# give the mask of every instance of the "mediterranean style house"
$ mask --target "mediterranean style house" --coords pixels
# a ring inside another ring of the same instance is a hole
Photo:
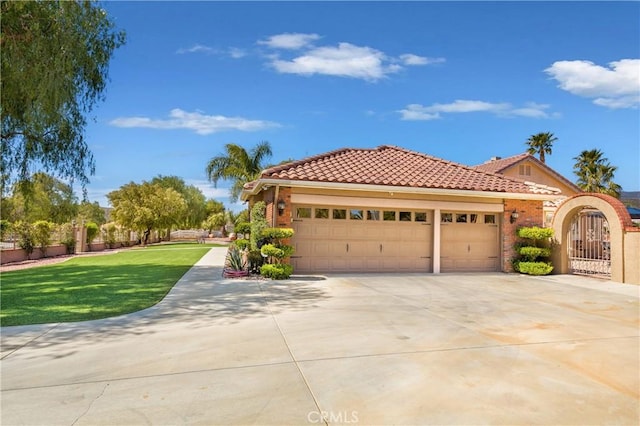
[[[563,182],[566,188],[558,188],[552,180],[537,182],[464,165],[394,146],[381,146],[371,149],[341,149],[266,169],[257,180],[245,185],[241,198],[251,205],[260,200],[267,204],[267,219],[273,227],[292,227],[295,232],[291,242],[296,249],[291,261],[297,273],[358,272],[415,272],[510,271],[516,229],[521,226],[543,226],[543,203],[554,201],[563,196],[563,190],[572,189],[570,182]],[[522,164],[530,166],[533,178],[540,167],[535,160],[528,159]]]
[[[551,226],[553,216],[559,204],[567,198],[583,192],[580,188],[560,174],[530,154],[524,153],[505,158],[497,157],[493,157],[488,161],[473,168],[477,170],[501,174],[507,176],[550,186],[560,190],[560,196],[554,200],[546,201],[543,208],[543,222],[545,226]]]

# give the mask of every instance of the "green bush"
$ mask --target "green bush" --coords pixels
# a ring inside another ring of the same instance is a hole
[[[535,226],[531,227],[523,227],[518,229],[517,232],[518,237],[531,240],[537,241],[542,240],[546,240],[553,237],[554,233],[553,228],[542,228]]]
[[[51,244],[51,234],[53,230],[55,225],[51,222],[40,220],[33,223],[33,237],[34,243],[41,249],[43,257],[46,256],[46,251],[47,247]]]
[[[95,223],[93,222],[89,222],[85,224],[86,228],[86,243],[90,245],[97,236],[100,230],[99,226]]]
[[[262,232],[262,237],[266,239],[278,241],[282,239],[291,238],[294,234],[294,230],[291,228],[265,228]]]
[[[526,262],[520,261],[518,264],[518,268],[521,273],[532,275],[547,275],[553,271],[553,267],[550,263],[544,262]]]
[[[551,255],[551,251],[549,248],[526,246],[519,248],[519,253],[524,259],[526,261],[532,262],[539,258],[547,258]]]
[[[254,250],[258,249],[258,243],[262,236],[262,231],[269,226],[268,225],[265,216],[266,204],[262,201],[260,201],[255,203],[251,210],[251,224],[250,235],[251,249]]]
[[[65,246],[67,254],[73,254],[75,251],[75,238],[73,225],[69,223],[60,225],[59,229],[60,237],[60,243]]]
[[[104,224],[102,228],[104,242],[108,248],[114,248],[116,244],[116,231],[117,229],[115,223],[111,222],[110,223]]]
[[[4,241],[6,235],[9,231],[11,228],[11,223],[7,220],[3,219],[1,220],[0,221],[0,240]]]
[[[261,254],[266,257],[274,257],[279,260],[280,259],[284,258],[285,252],[280,248],[279,248],[272,244],[266,244],[261,247]]]
[[[234,232],[236,232],[236,234],[244,234],[242,235],[250,234],[251,230],[251,224],[248,222],[241,222],[234,226]]]
[[[242,250],[248,249],[248,248],[250,245],[250,241],[246,239],[239,239],[233,242],[233,244],[239,249]]]
[[[13,228],[18,236],[18,241],[20,248],[24,249],[29,259],[32,253],[33,253],[35,246],[33,231],[33,226],[27,222],[19,221],[13,224]]]
[[[263,277],[272,279],[277,280],[283,279],[287,279],[292,275],[293,269],[291,265],[285,264],[265,264],[260,268],[260,272]]]
[[[261,266],[264,264],[264,258],[262,255],[260,250],[250,250],[247,255],[247,259],[249,263],[249,272],[253,274],[259,274]]]

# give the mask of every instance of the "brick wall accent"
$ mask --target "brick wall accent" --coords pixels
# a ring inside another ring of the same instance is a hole
[[[291,194],[291,187],[280,187],[279,192],[278,199],[285,201],[285,208],[281,216],[276,210],[276,227],[287,228],[292,228],[292,217]]]
[[[518,228],[527,226],[543,226],[543,202],[535,200],[505,200],[502,224],[502,246],[503,272],[513,272],[511,261],[517,254],[514,249],[514,245],[518,239],[516,232]],[[514,210],[518,212],[518,218],[511,224],[511,215]]]

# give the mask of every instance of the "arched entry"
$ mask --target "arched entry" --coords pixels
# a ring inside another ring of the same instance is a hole
[[[602,275],[619,282],[625,282],[624,277],[625,266],[624,239],[625,229],[633,225],[628,212],[623,204],[617,199],[608,195],[588,193],[576,195],[565,200],[558,208],[553,219],[553,225],[557,247],[553,256],[554,272],[563,274],[575,272],[592,274],[590,270],[601,268],[601,273],[593,275]]]
[[[611,250],[610,229],[608,221],[602,212],[592,207],[585,207],[574,215],[571,222],[567,244],[569,267],[569,273],[596,276],[604,278],[611,278]]]

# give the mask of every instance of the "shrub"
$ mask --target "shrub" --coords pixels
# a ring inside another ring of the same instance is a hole
[[[544,262],[526,262],[520,261],[518,264],[518,268],[521,273],[532,275],[547,275],[553,271],[553,267],[550,263]]]
[[[114,248],[116,244],[117,239],[116,238],[116,231],[117,229],[115,223],[108,223],[103,226],[103,237],[106,244],[108,248]]]
[[[264,264],[264,258],[262,255],[260,250],[250,250],[247,255],[247,257],[249,264],[249,272],[253,274],[259,274],[261,266]]]
[[[97,236],[99,232],[100,229],[96,223],[92,222],[88,222],[85,226],[86,226],[86,243],[90,245]]]
[[[539,258],[548,258],[552,252],[549,248],[526,246],[519,248],[519,253],[525,260],[530,262],[534,261]]]
[[[25,250],[25,251],[29,259],[35,247],[32,225],[26,222],[18,221],[13,225],[13,229],[17,232],[20,247]]]
[[[512,260],[512,265],[515,271],[532,275],[544,275],[548,274],[553,270],[553,266],[547,262],[541,261],[541,259],[548,258],[551,254],[551,249],[547,247],[549,243],[549,239],[553,236],[553,229],[534,226],[535,227],[525,227],[517,229],[517,236],[527,241],[524,243],[517,243],[514,247],[521,257]]]
[[[46,252],[47,246],[51,245],[51,234],[54,227],[54,224],[50,222],[42,220],[40,220],[33,223],[33,240],[36,245],[41,249],[42,255],[46,257]]]
[[[276,280],[283,279],[287,279],[292,275],[293,269],[291,265],[285,264],[265,264],[260,268],[260,272],[263,277],[272,279]]]
[[[531,240],[537,241],[546,240],[553,237],[554,232],[552,228],[542,228],[535,226],[531,227],[523,227],[518,229],[517,232],[518,237]]]
[[[251,210],[251,222],[250,237],[251,249],[254,250],[259,248],[259,241],[262,237],[262,231],[269,226],[268,225],[265,216],[266,204],[262,201],[260,201],[255,203]]]
[[[234,226],[234,232],[236,232],[236,234],[241,234],[245,235],[251,233],[251,224],[248,222],[241,222]]]
[[[248,247],[250,246],[250,241],[246,239],[237,239],[239,240],[235,240],[233,244],[240,250],[244,250],[249,248]]]
[[[3,219],[1,220],[0,221],[0,240],[4,241],[6,234],[10,231],[11,227],[11,223],[7,220]]]
[[[282,239],[291,238],[294,234],[294,230],[290,228],[265,228],[262,232],[262,237],[269,240],[278,242]]]
[[[60,243],[65,246],[67,254],[73,254],[75,251],[75,240],[74,229],[72,224],[67,223],[67,224],[60,225],[59,229],[60,235]]]

